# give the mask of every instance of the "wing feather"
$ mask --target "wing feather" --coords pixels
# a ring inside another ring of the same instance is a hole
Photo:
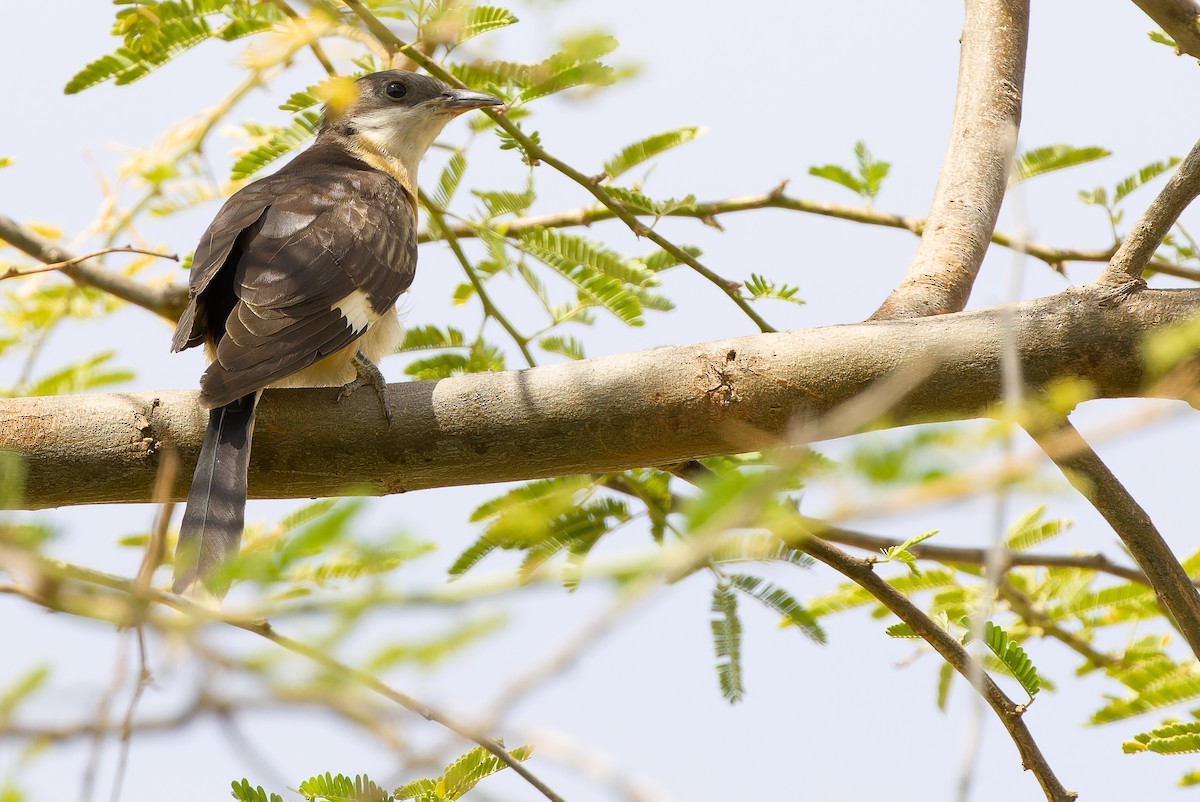
[[[416,258],[415,210],[405,190],[392,177],[349,156],[339,148],[319,142],[278,173],[251,185],[232,196],[202,237],[193,262],[188,310],[181,319],[173,344],[176,350],[207,341],[215,345],[216,359],[202,377],[202,404],[217,407],[280,379],[348,346],[367,329],[351,325],[338,307],[356,292],[364,296],[375,318],[388,313],[413,280]]]

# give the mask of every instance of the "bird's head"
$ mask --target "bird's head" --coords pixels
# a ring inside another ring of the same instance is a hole
[[[415,185],[417,164],[447,123],[456,116],[472,109],[501,106],[504,101],[489,94],[452,87],[435,78],[401,70],[388,70],[365,75],[328,95],[322,131],[337,136],[346,148],[360,157],[371,156],[368,162],[379,168],[376,159],[384,159],[394,167],[398,164],[404,168],[411,183]]]

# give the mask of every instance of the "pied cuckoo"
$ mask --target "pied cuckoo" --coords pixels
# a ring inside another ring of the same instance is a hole
[[[341,386],[340,399],[362,385],[373,384],[391,421],[385,382],[375,363],[397,347],[403,335],[394,305],[413,280],[417,256],[416,178],[419,161],[446,124],[464,111],[503,103],[492,95],[453,88],[433,78],[391,69],[358,78],[348,99],[327,103],[315,143],[272,176],[251,183],[230,197],[201,237],[191,266],[188,303],[173,337],[173,352],[204,343],[211,362],[200,380],[200,402],[210,415],[181,526],[176,554],[173,590],[180,593],[200,584],[220,598],[229,582],[224,567],[237,555],[242,535],[255,407],[264,387]]]

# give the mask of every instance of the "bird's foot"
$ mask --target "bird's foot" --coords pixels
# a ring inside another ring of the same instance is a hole
[[[392,424],[392,415],[387,383],[379,368],[364,355],[361,351],[357,351],[353,359],[353,364],[357,373],[356,378],[342,386],[337,398],[338,402],[351,395],[357,388],[369,385],[373,386],[380,400],[385,418],[390,428]]]

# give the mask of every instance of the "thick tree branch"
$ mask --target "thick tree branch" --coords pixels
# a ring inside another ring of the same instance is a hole
[[[1097,279],[1097,283],[1115,288],[1131,285],[1138,288],[1143,284],[1141,274],[1183,211],[1200,193],[1200,142],[1198,142],[1180,164],[1167,183],[1122,242],[1107,267]]]
[[[1117,305],[1105,305],[1100,289],[1081,288],[1008,307],[924,319],[874,322],[752,336],[529,369],[391,385],[396,423],[388,429],[372,396],[360,393],[334,406],[335,389],[267,391],[260,408],[249,482],[252,497],[286,498],[394,493],[417,489],[621,470],[780,446],[796,432],[889,379],[913,376],[912,388],[889,408],[887,425],[982,416],[1001,399],[1001,353],[1005,327],[1010,328],[1031,393],[1068,379],[1087,379],[1095,397],[1187,397],[1192,387],[1148,387],[1140,353],[1147,333],[1200,315],[1200,290],[1146,290]],[[176,446],[184,467],[172,498],[182,499],[207,419],[191,391],[0,399],[0,449],[24,455],[27,471],[24,507],[149,500],[161,447]]]
[[[802,536],[789,539],[790,545],[803,550],[815,559],[829,566],[868,592],[935,649],[959,673],[973,683],[981,673],[972,669],[972,660],[960,643],[931,619],[911,601],[873,571],[873,563],[854,558],[819,538]],[[992,709],[1011,737],[1021,756],[1023,768],[1033,772],[1047,799],[1053,802],[1066,802],[1077,798],[1077,794],[1066,789],[1058,779],[1023,721],[1024,708],[1011,701],[987,674],[983,673],[979,693]]]
[[[1161,606],[1168,611],[1195,655],[1200,656],[1200,593],[1156,528],[1148,515],[1070,423],[1063,421],[1056,429],[1045,432],[1032,427],[1029,432],[1071,483],[1103,516],[1126,545],[1131,555],[1149,579]]]
[[[956,312],[964,308],[990,242],[1007,185],[1019,128],[1029,24],[1029,0],[967,0],[952,132],[925,230],[915,257],[900,285],[889,296],[871,318],[884,319],[919,317]]]
[[[62,272],[80,284],[109,293],[116,297],[156,313],[172,322],[176,321],[186,302],[187,287],[172,284],[156,289],[103,268],[77,262],[78,257],[53,244],[10,218],[0,215],[0,239],[16,248],[46,264],[71,263],[71,266],[60,268]]]
[[[1200,59],[1200,6],[1193,0],[1134,0],[1135,4],[1176,41],[1177,53],[1185,54]]]

